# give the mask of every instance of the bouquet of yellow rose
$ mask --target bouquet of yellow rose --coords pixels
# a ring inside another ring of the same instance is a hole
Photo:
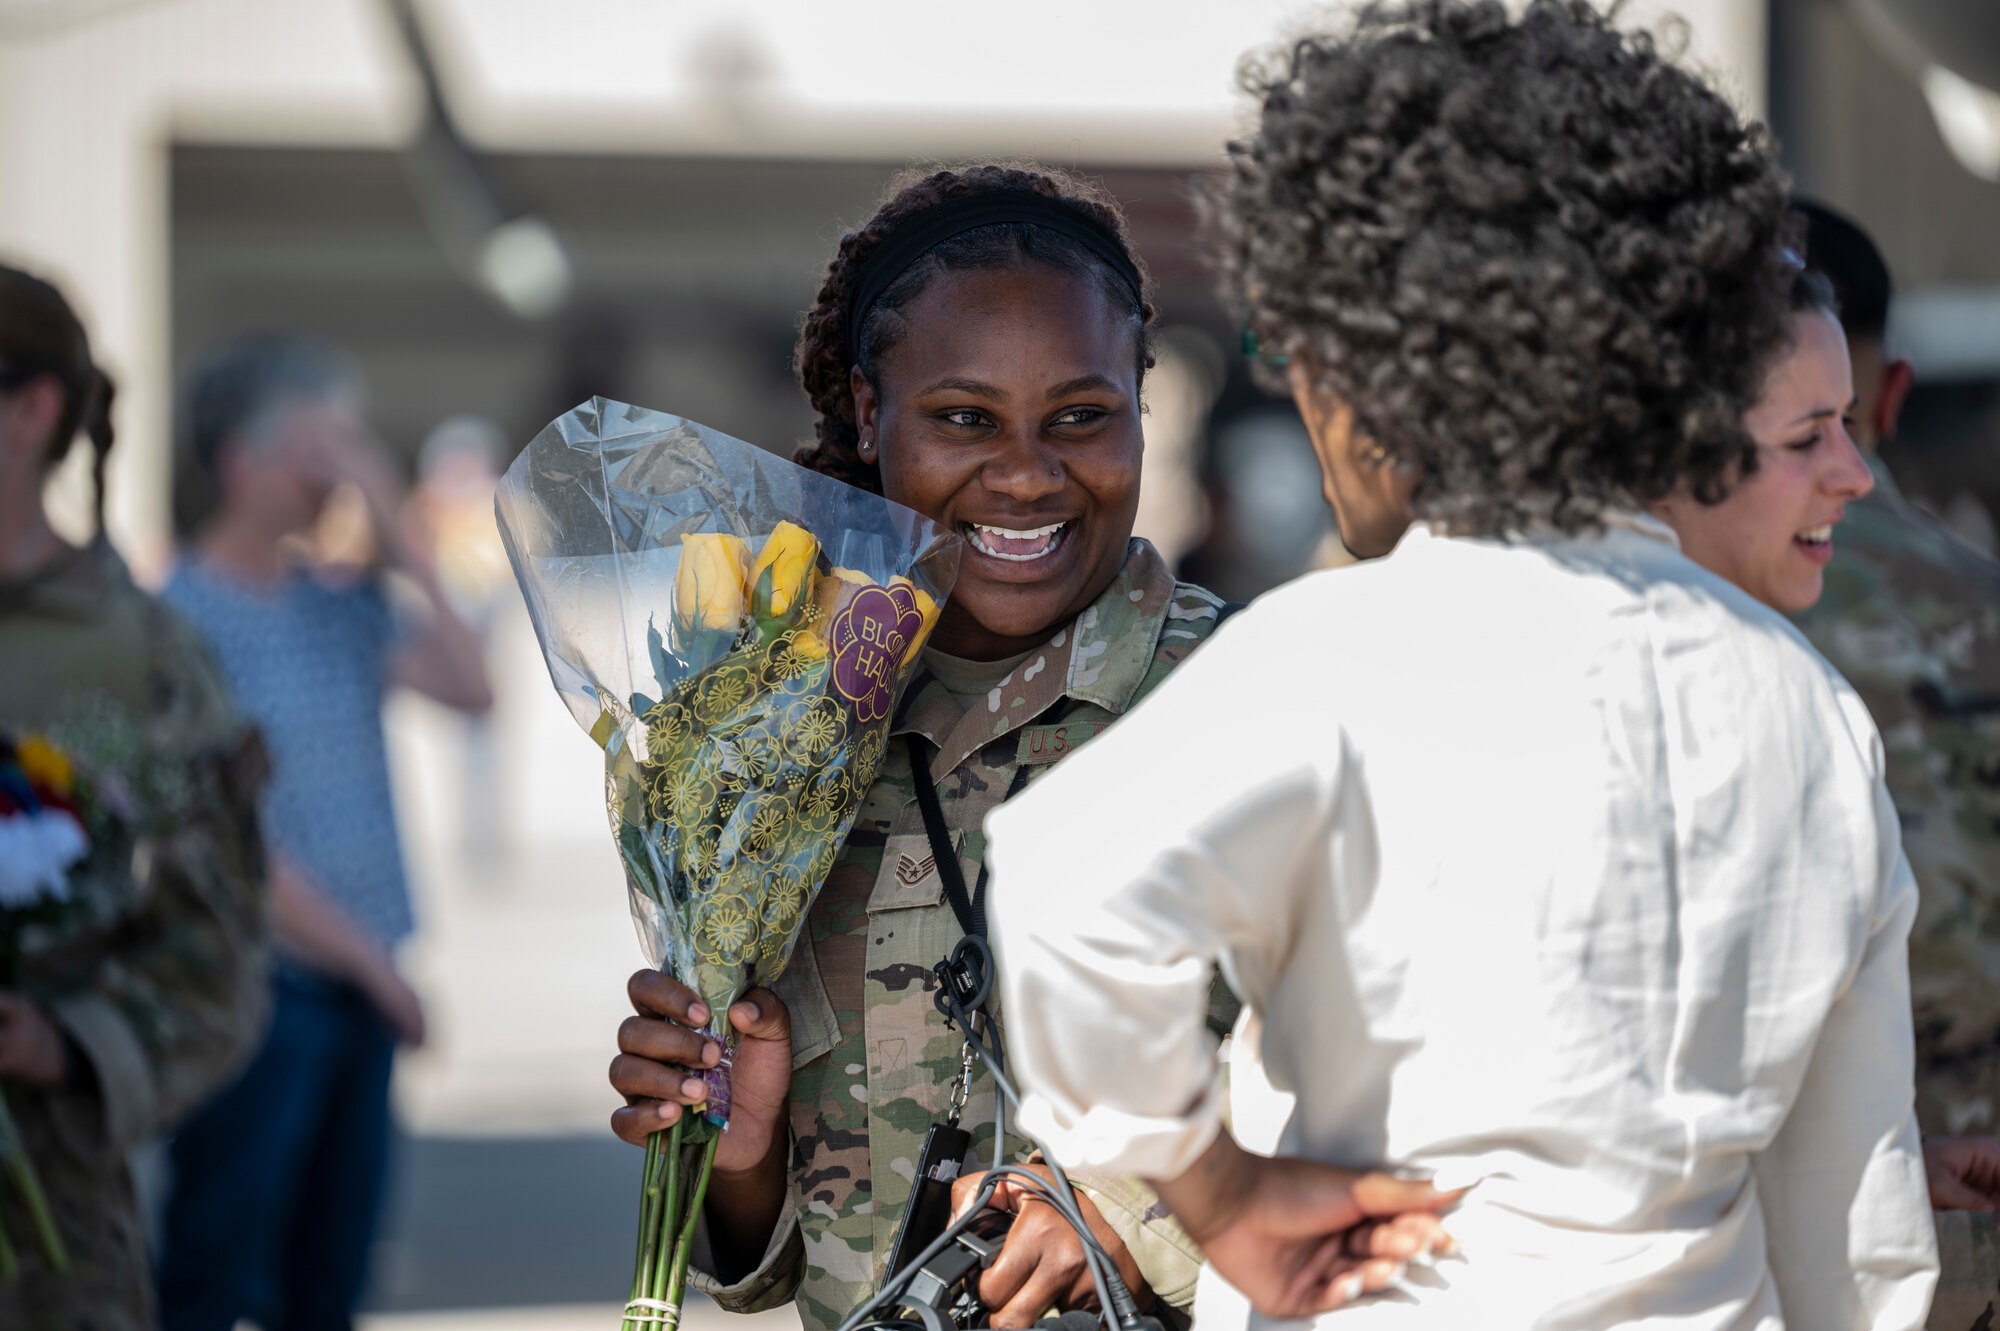
[[[625,1328],[677,1326],[693,1225],[703,1204],[717,1132],[727,1129],[730,1006],[745,990],[782,974],[810,904],[831,869],[880,764],[895,701],[956,573],[957,540],[915,513],[691,422],[598,398],[550,424],[510,468],[495,497],[499,525],[557,689],[605,754],[607,809],[647,959],[701,994],[725,1057],[710,1071],[707,1113],[654,1135],[644,1161],[639,1239]],[[683,1146],[701,1148],[685,1165]]]

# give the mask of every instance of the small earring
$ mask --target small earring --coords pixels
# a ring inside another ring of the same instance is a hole
[[[872,437],[863,434],[858,441],[858,452],[863,460],[871,460],[873,451]]]
[[[1390,452],[1384,447],[1378,443],[1370,445],[1365,454],[1366,459],[1371,463],[1380,466],[1390,461]]]

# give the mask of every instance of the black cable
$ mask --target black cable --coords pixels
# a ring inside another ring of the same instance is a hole
[[[1020,1095],[1004,1071],[1004,1052],[997,1028],[971,1020],[974,1015],[952,1000],[948,1005],[969,1046],[995,1079],[994,1165],[982,1179],[971,1206],[873,1296],[843,1320],[839,1331],[902,1331],[912,1325],[908,1317],[869,1321],[877,1310],[904,1306],[896,1302],[916,1276],[964,1232],[988,1205],[1001,1180],[1011,1180],[1026,1194],[1053,1207],[1077,1235],[1089,1270],[1107,1316],[1122,1330],[1142,1325],[1136,1302],[1083,1216],[1073,1186],[1059,1164],[1043,1147],[1043,1155],[1055,1183],[1054,1187],[1027,1167],[1008,1164],[1005,1159],[1005,1113],[1008,1102],[1019,1103]],[[991,1032],[991,1046],[978,1027],[982,1024]]]
[[[839,1331],[913,1331],[917,1324],[906,1317],[869,1321],[878,1310],[905,1306],[897,1301],[918,1274],[962,1235],[988,1206],[1001,1180],[1011,1180],[1024,1195],[1052,1206],[1076,1234],[1107,1320],[1120,1331],[1137,1331],[1155,1323],[1141,1316],[1134,1297],[1084,1217],[1073,1185],[1057,1160],[1038,1142],[1053,1185],[1029,1168],[1006,1162],[1006,1111],[1009,1103],[1020,1104],[1020,1095],[1005,1071],[1004,1043],[996,1026],[981,1008],[966,1009],[949,983],[941,985],[940,1006],[960,1029],[967,1045],[993,1076],[995,1087],[993,1162],[965,1212],[841,1323]]]
[[[1095,1285],[1106,1310],[1119,1327],[1133,1327],[1141,1317],[1135,1299],[1117,1271],[1116,1264],[1104,1250],[1081,1213],[1073,1185],[1055,1157],[1042,1147],[1043,1158],[1058,1186],[1053,1195],[1044,1197],[1077,1233]],[[996,1108],[995,1164],[993,1172],[1008,1175],[1022,1174],[1021,1168],[1004,1164],[1004,1125],[1006,1104],[1010,1100],[1018,1106],[1021,1097],[1006,1073],[1003,1041],[997,1028],[989,1020],[980,1024],[992,1035],[990,1047],[966,1011],[954,1001],[949,1003],[974,1052],[985,1062],[997,1085]],[[1035,1181],[1034,1191],[1041,1192],[1040,1180],[1030,1173],[1021,1175]]]

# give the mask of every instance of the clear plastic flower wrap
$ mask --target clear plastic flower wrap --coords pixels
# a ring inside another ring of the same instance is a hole
[[[495,495],[500,529],[557,691],[605,755],[607,813],[627,878],[631,908],[647,960],[698,992],[712,1014],[710,1033],[731,1050],[726,1010],[747,988],[777,979],[880,765],[895,704],[957,572],[958,539],[914,512],[682,418],[597,398],[549,424],[510,467]],[[706,1115],[656,1135],[646,1154],[640,1238],[626,1327],[677,1325],[691,1224],[701,1209],[716,1134],[727,1126],[729,1053],[711,1073]],[[703,1144],[688,1188],[681,1187],[683,1145]]]

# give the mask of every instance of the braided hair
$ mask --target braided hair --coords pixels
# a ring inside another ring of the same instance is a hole
[[[1059,170],[1028,164],[982,164],[956,168],[905,172],[892,181],[882,204],[866,223],[842,236],[812,307],[806,312],[794,357],[794,369],[817,415],[814,441],[800,446],[794,457],[800,464],[872,492],[881,493],[879,467],[860,458],[851,383],[857,365],[868,382],[878,385],[881,361],[909,330],[903,313],[942,272],[1004,270],[1036,263],[1096,280],[1110,301],[1128,311],[1137,347],[1140,382],[1154,363],[1149,332],[1155,319],[1150,280],[1132,247],[1122,211],[1104,190]],[[882,241],[908,219],[948,199],[981,193],[1021,191],[1057,200],[1097,222],[1119,240],[1143,279],[1138,298],[1104,261],[1070,238],[1031,224],[1005,223],[977,228],[937,244],[914,263],[864,312],[858,349],[848,347],[849,305],[862,264]]]
[[[93,449],[92,473],[97,527],[103,529],[106,463],[115,441],[110,414],[116,388],[109,377],[93,360],[87,334],[68,302],[52,284],[24,271],[0,263],[0,392],[18,388],[44,375],[52,376],[62,391],[63,408],[52,434],[45,466],[52,469],[67,457],[79,433],[88,436]]]

